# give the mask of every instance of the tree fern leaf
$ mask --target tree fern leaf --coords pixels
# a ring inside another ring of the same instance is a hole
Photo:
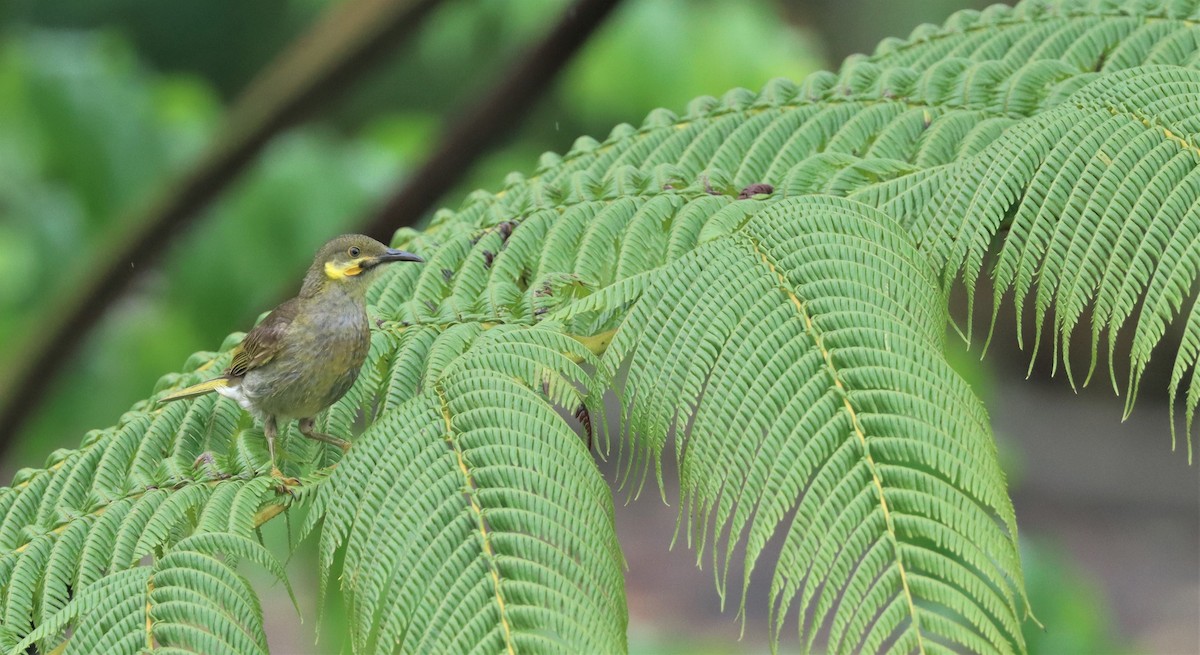
[[[801,614],[803,635],[811,640],[824,624],[836,625],[835,648],[847,652],[888,643],[1012,653],[1023,649],[1018,616],[1024,604],[1013,516],[981,406],[940,358],[945,307],[911,244],[892,220],[856,203],[825,197],[804,197],[771,204],[663,270],[632,310],[603,358],[608,372],[629,363],[622,394],[636,447],[658,459],[670,430],[687,431],[681,446],[681,512],[702,554],[707,538],[729,531],[724,547],[712,551],[717,572],[726,569],[733,546],[747,540],[743,589],[764,545],[793,510],[771,591],[777,622],[794,610]],[[708,402],[709,398],[738,398],[736,403]]]
[[[832,85],[813,82],[793,92],[778,84],[770,86],[756,99],[723,104],[700,103],[674,125],[663,122],[671,117],[659,112],[639,130],[616,130],[604,144],[581,139],[567,156],[549,159],[537,178],[531,178],[519,187],[507,187],[503,198],[475,194],[458,213],[441,213],[434,223],[434,234],[453,225],[479,224],[506,205],[512,208],[501,221],[522,210],[531,211],[551,199],[531,190],[547,190],[564,183],[573,189],[575,202],[604,197],[628,168],[614,157],[620,152],[642,153],[643,142],[657,139],[663,131],[679,146],[668,150],[663,142],[637,166],[644,174],[664,166],[678,167],[675,176],[692,177],[709,168],[737,170],[730,183],[738,187],[779,177],[799,159],[822,150],[836,136],[838,148],[855,149],[874,139],[870,123],[859,114],[887,116],[904,115],[901,123],[914,127],[929,113],[932,119],[946,113],[946,90],[971,79],[970,91],[961,92],[957,102],[967,111],[973,104],[993,111],[1012,112],[1013,89],[1022,89],[1018,99],[1034,108],[1050,89],[1040,88],[1070,70],[1040,63],[1029,67],[997,66],[987,85],[966,62],[930,73],[939,81],[916,84],[917,71],[907,76],[870,64],[850,65]],[[884,142],[887,149],[911,150],[914,146],[903,142],[898,131]],[[627,189],[653,189],[647,178],[636,181]],[[729,136],[735,127],[738,136]]]
[[[1161,341],[1168,323],[1177,315],[1200,265],[1200,254],[1192,218],[1198,191],[1197,148],[1182,135],[1198,131],[1192,105],[1200,93],[1200,78],[1194,70],[1152,66],[1101,75],[1062,104],[1010,128],[1003,138],[975,157],[956,163],[957,172],[938,181],[953,190],[939,203],[927,205],[914,225],[935,262],[944,263],[944,279],[949,282],[961,265],[966,286],[972,289],[988,243],[1012,207],[1017,208],[997,260],[995,305],[1010,287],[1016,292],[1019,317],[1033,284],[1037,283],[1035,351],[1040,341],[1042,321],[1053,307],[1056,312],[1053,347],[1056,357],[1089,301],[1096,303],[1092,321],[1093,350],[1100,331],[1108,330],[1110,366],[1117,332],[1126,324],[1141,299],[1143,309],[1133,334],[1132,366],[1128,378],[1127,411],[1136,395],[1137,383],[1155,345]]]
[[[99,504],[99,500],[93,490],[96,468],[105,452],[99,448],[87,448],[64,463],[64,470],[57,474],[65,480],[58,498],[54,501],[55,514],[49,523],[57,523],[87,514]]]
[[[40,643],[60,636],[67,626],[84,609],[90,609],[102,606],[103,601],[119,595],[125,595],[128,588],[136,589],[145,586],[145,569],[135,569],[121,572],[103,579],[103,582],[77,594],[67,606],[44,623],[40,625],[20,642],[13,646],[9,653],[24,653],[31,643]]]
[[[552,330],[493,327],[446,351],[453,354],[417,397],[383,415],[317,493],[305,533],[322,519],[321,558],[327,566],[339,546],[347,548],[341,580],[356,619],[352,632],[356,651],[412,651],[528,648],[539,651],[624,649],[624,606],[619,554],[611,528],[612,512],[605,487],[579,438],[540,395],[575,404],[582,400],[581,372],[571,360],[591,357],[580,344]],[[364,513],[360,507],[388,507],[386,512]],[[351,494],[324,492],[344,485]]]
[[[217,654],[267,653],[260,605],[246,581],[215,555],[219,553],[256,562],[286,583],[281,566],[266,550],[246,538],[225,534],[204,534],[183,539],[154,564],[116,572],[78,590],[73,599],[30,633],[9,652],[22,653],[32,642],[47,643],[62,636],[69,625],[76,627],[67,642],[66,652],[135,653],[162,648]]]
[[[32,625],[36,592],[39,588],[39,575],[49,560],[54,542],[53,538],[47,535],[42,535],[26,544],[25,548],[17,555],[10,577],[6,579],[4,601],[3,624],[19,631],[28,631]]]
[[[0,523],[0,543],[5,549],[12,550],[24,545],[29,540],[25,530],[27,526],[36,524],[37,512],[43,496],[51,481],[51,476],[43,474],[34,476],[27,485],[13,493],[2,523]]]
[[[1125,139],[1133,135],[1122,130],[1122,122],[1118,119],[1092,115],[1084,118],[1059,138],[1030,182],[1010,230],[1013,240],[1013,248],[1004,248],[994,274],[997,281],[997,293],[1002,293],[1011,283],[1017,298],[1024,299],[1032,283],[1036,264],[1046,260],[1059,214],[1053,208],[1068,208],[1072,199],[1079,203],[1080,195],[1072,193],[1081,185],[1085,195],[1093,189],[1098,173],[1085,174],[1085,168],[1095,152],[1103,147],[1106,137],[1117,131]],[[1036,329],[1040,336],[1042,322],[1038,320]],[[1044,272],[1048,269],[1043,265],[1038,267]],[[967,267],[976,266],[973,260]]]
[[[1072,271],[1064,273],[1057,259],[1047,259],[1043,265],[1055,279],[1062,278],[1062,282],[1039,287],[1038,314],[1049,308],[1050,291],[1055,291],[1054,300],[1059,318],[1057,328],[1064,338],[1063,351],[1068,352],[1070,334],[1076,321],[1099,286],[1104,269],[1116,253],[1116,245],[1124,222],[1135,225],[1148,217],[1133,215],[1133,209],[1148,179],[1152,180],[1158,171],[1162,170],[1175,149],[1171,143],[1157,143],[1153,134],[1144,132],[1126,140],[1100,174],[1096,187],[1101,192],[1092,194],[1081,211],[1080,229],[1071,230],[1067,221],[1055,230],[1053,251],[1064,253],[1063,260],[1073,262]],[[1088,375],[1096,365],[1096,351],[1094,347]]]
[[[388,320],[407,320],[397,315],[402,309],[404,304],[411,298],[412,292],[423,273],[413,267],[391,267],[385,269],[378,274],[379,279],[374,283],[368,291],[368,304],[380,316]],[[428,252],[428,248],[420,247],[421,252]],[[421,242],[422,246],[428,245]]]
[[[137,549],[144,527],[160,506],[172,496],[164,490],[152,489],[136,499],[116,531],[111,553],[110,570],[120,570],[134,565],[144,556],[150,554],[148,550],[142,551]]]
[[[1112,2],[1063,0],[1025,0],[1012,7],[994,5],[981,12],[970,10],[957,12],[941,26],[925,25],[919,27],[906,39],[888,39],[881,43],[869,60],[880,64],[923,68],[950,57],[1026,62],[1039,59],[1059,59],[1081,70],[1111,71],[1151,64],[1191,65],[1198,49],[1192,26],[1198,14],[1195,2],[1144,3],[1133,0]]]
[[[70,599],[77,575],[80,556],[91,525],[91,516],[70,523],[55,541],[42,577],[34,623],[38,625],[45,622],[55,613],[63,608]]]
[[[1154,147],[1152,165],[1158,164],[1156,171],[1145,170],[1137,179],[1142,185],[1127,219],[1122,225],[1120,235],[1104,263],[1096,295],[1093,325],[1093,339],[1106,325],[1118,325],[1131,315],[1139,295],[1145,288],[1152,264],[1166,240],[1164,231],[1184,220],[1188,207],[1186,199],[1194,192],[1185,183],[1195,165],[1195,159],[1190,153],[1179,150],[1176,144],[1170,142]],[[1110,338],[1110,355],[1114,341]],[[1115,376],[1112,384],[1116,388]]]
[[[381,414],[400,405],[418,395],[422,388],[422,375],[426,368],[426,358],[435,340],[439,334],[439,330],[430,326],[408,326],[401,329],[396,336],[397,346],[394,356],[387,364],[388,378],[385,384],[380,412]]]
[[[150,417],[143,413],[134,413],[125,415],[130,419],[121,421],[110,439],[95,446],[104,450],[104,454],[97,466],[93,491],[101,502],[110,502],[123,497],[131,490],[132,484],[129,479],[129,468],[136,452],[141,437],[145,432],[150,423]]]
[[[224,481],[218,483],[213,487],[208,499],[196,522],[196,532],[215,532],[229,529],[230,516],[234,515],[233,508],[235,499],[243,485],[234,482]]]
[[[423,388],[429,389],[435,385],[437,379],[450,363],[467,351],[484,329],[480,324],[471,322],[453,325],[442,332],[435,341],[429,352],[427,365],[424,372]]]
[[[364,491],[376,475],[390,479],[389,474],[400,475],[399,466],[405,462],[414,462],[417,454],[409,449],[424,442],[420,439],[405,440],[394,446],[406,458],[379,459],[380,440],[373,440],[368,430],[357,447],[357,452],[370,451],[367,455],[346,458],[338,466],[338,477],[351,483],[343,492],[350,502],[332,503],[330,498],[318,490],[314,503],[315,507],[309,513],[300,533],[302,539],[309,534],[320,521],[322,528],[318,548],[320,567],[320,589],[323,598],[336,552],[345,542],[351,527],[358,517],[360,508],[367,506]],[[426,396],[419,396],[384,414],[407,424],[435,424],[436,415],[425,401]],[[368,513],[363,517],[370,519],[374,514]]]
[[[230,442],[242,415],[242,410],[237,404],[216,394],[199,397],[187,406],[185,415],[177,430],[173,448],[174,469],[180,477],[187,477],[191,475],[196,457],[202,453],[214,451],[223,452],[229,449]]]
[[[651,198],[644,204],[636,208],[627,228],[619,235],[620,247],[614,276],[607,281],[615,283],[657,268],[666,262],[673,219],[685,201],[677,195],[659,195]],[[593,273],[577,269],[578,273],[592,280],[601,281],[600,286],[608,286]]]
[[[130,479],[139,485],[154,486],[166,484],[168,480],[182,477],[182,472],[176,467],[176,463],[170,456],[178,430],[184,419],[190,403],[169,403],[153,414],[149,425],[142,436],[130,467]]]
[[[124,653],[138,652],[143,647],[148,648],[152,646],[141,628],[144,624],[144,606],[141,597],[131,595],[110,600],[110,608],[105,612],[98,611],[95,620],[83,623],[72,637],[72,642],[66,649],[67,655],[101,652]]]
[[[194,512],[202,508],[210,496],[208,489],[200,485],[188,485],[177,492],[167,495],[141,527],[133,551],[135,557],[139,554],[150,554],[170,541],[175,541],[173,533],[180,529],[182,524]],[[118,545],[122,535],[118,534]],[[138,508],[134,507],[135,514]]]
[[[87,586],[111,572],[111,559],[118,529],[134,505],[134,499],[122,499],[106,506],[104,512],[99,515],[88,534],[80,555],[78,573],[74,586],[78,589]]]
[[[37,508],[30,522],[30,526],[44,526],[56,524],[59,520],[59,502],[70,476],[66,474],[77,459],[76,453],[72,452],[59,461],[52,462],[48,459],[47,464],[54,469],[54,474],[46,476],[49,480],[41,495]],[[53,454],[50,459],[54,459]]]
[[[256,514],[269,497],[274,497],[276,485],[272,478],[267,476],[255,478],[244,484],[239,485],[231,503],[230,511],[226,518],[226,526],[224,530],[213,530],[213,532],[225,532],[249,538],[254,529],[258,527]]]
[[[474,192],[457,211],[439,211],[427,231],[402,230],[392,243],[427,255],[426,266],[388,269],[368,294],[372,318],[381,319],[357,385],[318,421],[322,430],[345,436],[367,427],[348,458],[285,429],[281,462],[317,500],[302,533],[322,525],[319,553],[322,590],[341,549],[355,645],[359,650],[622,650],[625,608],[608,495],[567,415],[603,421],[605,385],[621,379],[622,417],[634,434],[620,446],[619,481],[638,490],[675,431],[681,478],[680,528],[711,566],[723,599],[734,548],[747,547],[742,586],[773,539],[783,547],[771,587],[774,629],[797,613],[806,642],[826,633],[831,652],[917,649],[929,652],[1020,651],[1021,586],[1013,520],[982,409],[940,358],[945,305],[901,230],[910,229],[946,284],[960,276],[972,285],[997,231],[1009,228],[993,271],[999,295],[1011,288],[1035,312],[1039,335],[1050,310],[1055,350],[1093,303],[1093,353],[1104,329],[1110,346],[1137,309],[1130,390],[1191,288],[1200,257],[1194,221],[1197,100],[1195,2],[1063,1],[963,13],[804,80],[695,99],[682,114],[656,109],[637,127],[618,125],[601,141],[581,137],[565,155],[546,154],[533,175],[509,175],[499,193]],[[0,589],[19,626],[0,629],[0,643],[54,648],[79,617],[70,650],[146,648],[146,599],[158,592],[158,648],[242,652],[262,646],[258,602],[226,561],[176,545],[206,534],[250,538],[259,524],[292,505],[267,476],[263,436],[236,404],[213,396],[157,408],[140,402],[112,428],[89,433],[79,451],[58,451],[0,495]],[[1192,305],[1172,375],[1171,394],[1182,393],[1189,430],[1197,401],[1200,309]],[[198,353],[157,385],[155,393],[213,376],[243,336],[235,333],[218,352]],[[124,581],[109,603],[72,604],[112,578]],[[185,618],[213,618],[202,630]]]

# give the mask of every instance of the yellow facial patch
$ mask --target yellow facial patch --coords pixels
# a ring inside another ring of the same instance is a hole
[[[362,273],[364,269],[360,265],[362,260],[356,260],[340,265],[332,261],[325,263],[325,272],[328,278],[332,280],[340,280],[349,277],[357,276]]]

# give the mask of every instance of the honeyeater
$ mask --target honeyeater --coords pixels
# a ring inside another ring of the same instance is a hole
[[[181,400],[214,391],[236,401],[262,423],[271,460],[272,475],[283,477],[276,465],[274,443],[280,425],[298,418],[299,431],[306,437],[348,449],[346,440],[315,431],[315,417],[345,394],[356,380],[370,346],[370,331],[364,298],[372,278],[382,265],[391,262],[422,262],[414,253],[392,249],[365,235],[342,235],[322,246],[305,276],[299,295],[277,306],[263,321],[253,328],[235,350],[230,366],[217,378],[165,395],[158,402]]]

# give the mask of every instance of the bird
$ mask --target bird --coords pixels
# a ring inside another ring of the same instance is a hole
[[[365,298],[370,282],[385,263],[425,261],[412,252],[390,248],[368,236],[350,233],[332,239],[317,252],[297,296],[280,304],[247,334],[234,351],[232,361],[222,375],[158,398],[160,404],[214,392],[232,399],[262,424],[269,452],[272,476],[286,480],[276,464],[275,441],[280,426],[297,419],[299,432],[307,438],[332,444],[347,452],[350,444],[341,438],[315,431],[316,416],[343,396],[353,386],[370,347],[370,330]]]

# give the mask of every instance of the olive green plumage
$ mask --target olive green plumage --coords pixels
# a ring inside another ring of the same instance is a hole
[[[372,277],[382,264],[399,261],[424,261],[415,254],[390,248],[364,235],[342,235],[322,246],[305,276],[299,295],[279,305],[259,324],[249,332],[234,353],[233,360],[222,376],[164,396],[159,402],[182,399],[214,391],[231,398],[262,422],[270,453],[273,475],[280,475],[275,465],[274,444],[279,424],[298,418],[302,435],[347,449],[345,440],[315,431],[315,416],[343,396],[354,383],[370,346],[370,332],[364,298]]]

